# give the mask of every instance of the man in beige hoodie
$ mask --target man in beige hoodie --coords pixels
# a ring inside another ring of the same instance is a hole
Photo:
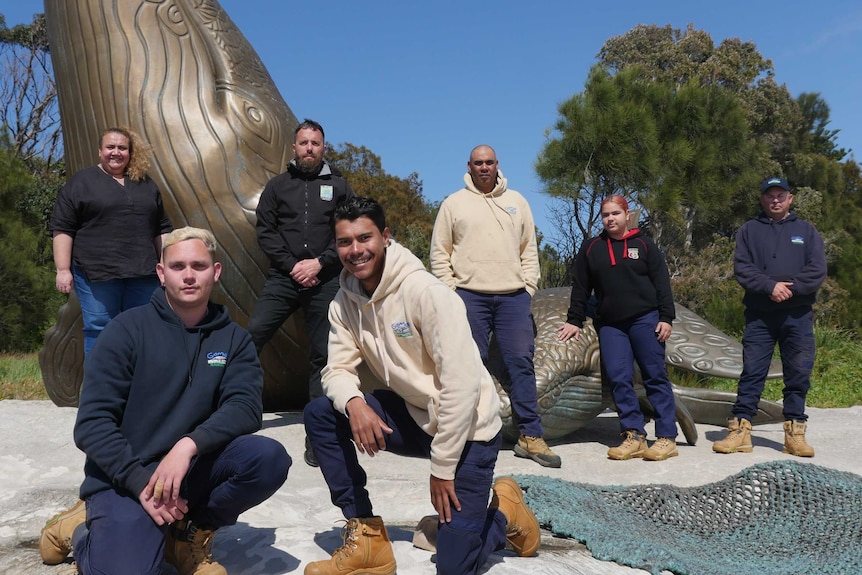
[[[560,457],[551,450],[543,439],[544,432],[538,410],[536,383],[533,361],[535,332],[531,309],[531,298],[537,289],[540,273],[535,227],[529,205],[521,194],[507,187],[507,180],[499,170],[495,151],[490,146],[480,145],[472,150],[464,179],[465,187],[445,199],[440,206],[432,237],[430,259],[432,273],[457,293],[465,303],[472,333],[483,361],[487,365],[490,334],[494,332],[510,383],[508,391],[520,437],[514,448],[515,455],[533,460],[546,467],[561,467]]]
[[[343,545],[330,559],[311,563],[305,568],[305,575],[364,573],[390,575],[396,571],[395,557],[382,519],[374,514],[357,452],[373,457],[380,450],[431,459],[430,498],[439,516],[437,543],[437,573],[442,574],[473,574],[480,570],[491,553],[510,543],[520,556],[534,555],[541,539],[537,520],[523,502],[521,490],[512,478],[500,478],[491,485],[501,440],[500,399],[474,345],[462,300],[425,270],[419,258],[390,238],[382,207],[374,200],[356,197],[335,208],[335,246],[344,268],[340,277],[340,290],[330,306],[329,361],[322,375],[325,396],[312,401],[305,407],[304,422],[309,440],[333,499],[348,521]],[[386,387],[363,394],[357,368],[362,361]]]

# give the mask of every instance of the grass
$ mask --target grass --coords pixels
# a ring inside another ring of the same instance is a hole
[[[10,399],[29,400],[36,400],[49,399],[44,387],[38,360],[38,354],[34,352],[26,354],[0,354],[0,400]]]
[[[806,406],[823,408],[846,407],[862,404],[862,342],[850,331],[832,328],[815,328],[815,338],[817,352],[814,369],[811,376],[811,388],[806,400]],[[708,388],[736,392],[738,381],[718,378],[708,378],[674,369],[671,377],[676,384],[691,387]],[[782,400],[783,381],[780,379],[766,381],[763,398],[774,401]],[[775,358],[780,358],[776,347]]]
[[[862,341],[850,331],[831,328],[817,328],[815,332],[817,355],[814,369],[811,376],[812,384],[806,404],[813,407],[828,408],[862,405]],[[43,385],[38,360],[38,353],[24,354],[0,354],[0,399],[19,399],[24,400],[49,399]],[[687,372],[671,369],[671,377],[676,384],[691,387],[709,388],[735,392],[738,381],[718,378],[706,378]],[[782,380],[767,380],[763,397],[775,401],[782,399]]]

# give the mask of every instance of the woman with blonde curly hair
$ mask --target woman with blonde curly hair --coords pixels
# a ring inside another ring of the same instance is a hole
[[[52,233],[57,289],[63,293],[69,293],[74,289],[80,303],[84,326],[84,353],[89,352],[97,337],[108,321],[122,311],[148,302],[154,290],[159,284],[155,269],[159,259],[162,236],[170,232],[172,227],[165,213],[159,189],[146,174],[151,148],[139,135],[125,127],[113,127],[102,133],[98,149],[99,163],[74,174],[60,191],[49,224]]]

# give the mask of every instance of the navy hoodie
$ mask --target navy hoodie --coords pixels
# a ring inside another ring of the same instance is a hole
[[[790,212],[783,220],[775,221],[762,212],[756,218],[748,221],[737,232],[734,259],[734,272],[737,280],[745,291],[743,302],[748,310],[769,313],[804,306],[811,306],[815,301],[817,291],[826,278],[827,270],[823,240],[813,224],[796,216],[795,212]],[[792,282],[790,289],[794,295],[786,301],[778,303],[771,300],[770,295],[778,281]]]
[[[611,239],[605,230],[597,237],[589,239],[583,243],[576,259],[570,305],[566,322],[581,328],[586,317],[586,303],[594,290],[597,298],[597,322],[609,324],[618,323],[635,318],[652,311],[659,311],[659,321],[671,324],[675,318],[675,309],[668,271],[664,258],[657,246],[638,229],[631,230],[620,240]]]
[[[75,444],[86,454],[85,477],[79,493],[82,498],[110,487],[137,499],[163,457],[185,435],[194,440],[201,455],[223,448],[234,438],[260,430],[262,413],[262,374],[254,346],[247,332],[231,320],[225,306],[209,303],[207,316],[196,327],[186,328],[169,306],[163,289],[156,289],[149,304],[126,311],[109,322],[86,359],[83,383],[74,433]]]

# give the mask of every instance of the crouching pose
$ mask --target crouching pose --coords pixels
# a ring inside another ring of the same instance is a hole
[[[390,575],[396,572],[396,560],[382,518],[374,514],[357,452],[373,457],[380,449],[411,456],[431,457],[430,498],[440,520],[437,538],[437,572],[442,575],[478,573],[491,553],[505,547],[507,539],[519,555],[530,556],[539,548],[540,534],[536,518],[524,503],[519,485],[509,477],[493,483],[493,496],[489,499],[501,439],[500,398],[474,344],[463,301],[450,289],[426,271],[418,258],[391,239],[382,208],[375,200],[356,197],[337,207],[334,218],[335,245],[344,268],[340,277],[340,290],[330,307],[329,363],[323,370],[322,383],[326,395],[307,404],[304,413],[306,432],[335,504],[348,520],[344,544],[330,559],[307,564],[305,575],[364,573]],[[357,367],[362,360],[388,387],[365,395],[361,390]]]
[[[223,575],[227,570],[210,559],[214,530],[235,523],[241,513],[269,498],[285,481],[292,460],[278,441],[252,434],[262,426],[262,374],[253,342],[247,332],[232,321],[225,307],[208,301],[222,269],[214,260],[215,240],[209,231],[184,227],[167,235],[156,271],[164,289],[156,289],[149,304],[122,313],[109,323],[88,356],[73,439],[86,454],[85,475],[77,505],[47,522],[40,539],[40,550],[44,563],[58,564],[73,550],[78,569],[85,574],[159,574],[163,558],[183,575]]]

